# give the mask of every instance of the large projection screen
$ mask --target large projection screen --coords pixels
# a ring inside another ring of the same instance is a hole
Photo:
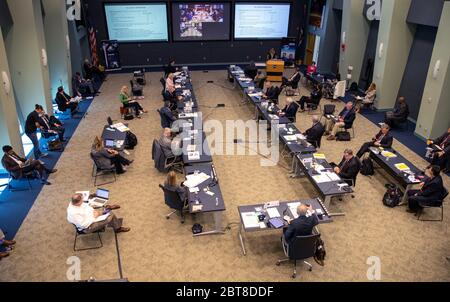
[[[288,36],[288,32],[290,11],[290,3],[259,3],[235,3],[234,39],[280,39]]]
[[[173,41],[201,41],[224,40],[230,40],[230,3],[226,2],[172,2],[172,23]]]
[[[111,40],[116,40],[120,42],[134,42],[157,41],[168,41],[168,30],[167,9],[165,3],[105,3],[104,6],[109,38]]]

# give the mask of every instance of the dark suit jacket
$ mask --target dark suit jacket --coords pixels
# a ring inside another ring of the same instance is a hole
[[[248,66],[246,67],[245,67],[244,71],[245,75],[253,80],[253,78],[254,80],[257,74],[257,69],[258,68],[254,67],[255,68]]]
[[[323,95],[321,90],[316,90],[311,93],[310,102],[312,104],[318,105],[320,103],[320,99],[321,101]]]
[[[16,178],[20,178],[22,174],[22,169],[9,155],[5,154],[4,155],[1,161],[3,166],[12,176]],[[21,161],[25,163],[26,159],[19,156],[15,153],[12,154]]]
[[[312,127],[305,131],[305,133],[307,137],[307,141],[311,143],[311,144],[315,144],[316,147],[318,147],[318,143],[323,135],[325,131],[325,129],[323,125],[319,122],[318,122],[312,126]]]
[[[279,92],[279,88],[275,86],[273,86],[271,87],[266,89],[265,95],[266,95],[269,100],[278,100]]]
[[[391,148],[393,141],[393,137],[391,136],[389,132],[381,139],[380,143],[380,147],[387,148]],[[378,140],[379,136],[380,138],[382,134],[381,130],[375,137],[377,139],[374,141]]]
[[[288,227],[284,234],[285,239],[287,244],[289,244],[293,241],[296,236],[307,236],[312,234],[312,231],[314,227],[318,224],[318,219],[316,215],[312,215],[308,217],[304,215],[302,215],[292,221],[291,222]]]
[[[440,200],[442,198],[445,191],[443,185],[443,181],[441,176],[440,175],[431,179],[429,178],[425,180],[422,189],[418,192],[418,196],[422,196],[434,201]]]
[[[346,129],[347,128],[351,128],[356,117],[356,115],[354,109],[353,109],[345,116],[344,121]],[[345,108],[340,112],[339,117],[341,117],[343,116],[345,111],[346,111],[346,108]]]
[[[294,120],[296,116],[298,109],[298,105],[294,102],[293,102],[290,104],[285,106],[281,111],[285,113],[285,117],[291,120]]]
[[[344,179],[349,179],[356,180],[357,175],[359,172],[360,168],[360,164],[358,159],[354,156],[346,163],[345,162],[345,158],[342,159],[338,166],[341,170],[339,174],[340,177]]]
[[[162,128],[170,128],[172,123],[172,121],[173,123],[176,119],[169,108],[165,106],[164,107],[160,109],[161,125]]]
[[[57,93],[55,99],[56,102],[58,106],[58,110],[63,111],[63,112],[66,111],[68,107],[67,102],[70,101],[71,97],[65,93],[64,92],[64,97],[61,93]]]
[[[434,144],[440,146],[450,134],[446,133],[439,137],[434,140],[433,141]],[[445,153],[448,154],[450,151],[450,137],[445,143],[443,148]]]
[[[393,112],[394,117],[402,121],[404,121],[408,118],[409,114],[409,109],[408,104],[404,103],[403,105],[397,104]]]

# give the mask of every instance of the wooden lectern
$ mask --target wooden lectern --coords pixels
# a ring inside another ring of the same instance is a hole
[[[282,78],[284,70],[284,61],[282,60],[268,60],[266,63],[266,70],[267,80],[274,82],[282,82]]]

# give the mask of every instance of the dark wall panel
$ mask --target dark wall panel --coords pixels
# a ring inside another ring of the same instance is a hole
[[[414,24],[438,27],[444,3],[444,0],[412,0],[409,12],[407,17],[407,21]]]
[[[154,43],[124,43],[120,45],[119,49],[121,56],[121,60],[124,67],[131,66],[160,65],[165,64],[171,57],[175,58],[178,64],[195,64],[232,63],[247,62],[251,60],[265,60],[265,56],[268,50],[272,47],[279,50],[281,41],[231,41],[222,42],[176,42]],[[107,39],[107,30],[103,6],[103,2],[127,2],[122,0],[86,0],[84,1],[88,18],[91,24],[97,31],[97,38],[98,42]],[[304,4],[309,0],[272,0],[269,2],[291,2],[291,11],[289,29],[289,37],[298,37],[301,24],[305,17]],[[131,0],[128,2],[167,2],[170,9],[172,1],[150,0]],[[228,0],[232,5],[232,16],[234,9],[234,3],[239,2],[262,2],[267,1],[232,0]],[[168,19],[171,23],[171,17],[169,13]]]
[[[415,120],[417,119],[420,108],[422,98],[428,72],[435,40],[438,28],[425,26],[417,26],[417,28],[412,47],[411,48],[407,63],[399,91],[398,96],[404,96],[408,103],[410,110],[410,117]]]
[[[366,90],[372,81],[373,75],[374,65],[376,53],[377,43],[379,28],[379,21],[371,21],[370,29],[367,42],[366,44],[366,48],[361,71],[359,83],[359,87]]]
[[[6,0],[0,0],[0,26],[2,29],[9,28],[13,23],[12,17]]]
[[[333,5],[333,9],[340,10],[342,11],[343,9],[343,0],[335,0]]]

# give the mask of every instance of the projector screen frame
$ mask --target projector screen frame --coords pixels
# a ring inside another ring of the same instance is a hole
[[[233,17],[234,7],[233,2],[229,0],[222,1],[218,0],[202,1],[198,0],[194,1],[184,0],[186,1],[180,0],[175,0],[166,3],[170,4],[170,16],[171,18],[169,24],[171,34],[171,43],[184,43],[188,42],[193,43],[197,43],[220,42],[228,42],[232,41],[233,22],[234,21]],[[174,36],[173,26],[174,22],[173,17],[173,5],[178,4],[222,4],[226,4],[225,3],[229,5],[229,19],[230,17],[228,29],[229,30],[228,39],[200,40],[176,40]]]
[[[281,41],[282,39],[290,36],[289,34],[291,29],[292,9],[292,1],[285,0],[287,1],[281,1],[277,2],[271,1],[257,1],[253,2],[249,1],[238,2],[234,2],[234,6],[232,18],[233,18],[232,27],[233,37],[233,41]],[[258,38],[254,37],[246,38],[236,38],[235,33],[236,13],[236,9],[237,5],[247,5],[256,5],[260,4],[265,5],[289,5],[289,17],[288,22],[287,35],[286,37],[274,38]]]
[[[119,44],[136,44],[159,43],[171,43],[171,28],[170,24],[171,22],[169,14],[170,14],[169,7],[169,2],[160,1],[154,2],[141,2],[131,1],[117,2],[107,1],[103,3],[104,23],[105,25],[107,40],[111,40],[109,33],[109,28],[107,19],[106,8],[107,5],[161,5],[161,4],[165,5],[166,11],[166,17],[167,23],[166,21],[167,33],[167,40],[135,40],[121,41],[116,39]]]

